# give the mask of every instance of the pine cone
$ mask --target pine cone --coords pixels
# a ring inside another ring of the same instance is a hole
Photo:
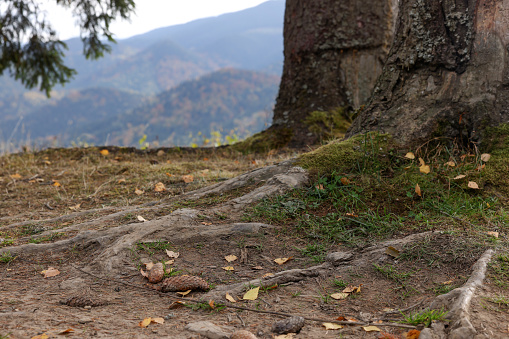
[[[64,300],[60,301],[60,304],[66,305],[72,307],[82,307],[89,306],[93,307],[102,306],[107,304],[107,302],[99,300],[92,300],[84,296],[74,296]]]
[[[201,278],[194,276],[184,275],[176,276],[167,278],[163,280],[162,285],[161,292],[172,292],[192,290],[207,290],[210,288],[207,282]]]
[[[161,263],[156,263],[151,269],[148,273],[148,279],[150,283],[158,283],[163,280],[164,272],[163,264]]]
[[[303,317],[295,316],[294,317],[290,317],[275,323],[274,324],[272,328],[272,332],[279,334],[296,333],[298,333],[304,325],[305,320]]]
[[[248,331],[244,330],[240,330],[235,332],[231,335],[230,339],[257,339],[257,337],[252,333]]]

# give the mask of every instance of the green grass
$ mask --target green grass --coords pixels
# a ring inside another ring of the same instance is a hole
[[[7,252],[5,252],[0,255],[0,263],[5,263],[5,264],[9,263],[15,259],[17,257],[13,256],[9,251]]]
[[[324,261],[327,253],[327,250],[325,246],[321,244],[310,244],[305,247],[306,248],[300,249],[296,249],[301,252],[302,255],[310,257],[313,262],[320,263]]]
[[[498,254],[495,258],[489,265],[489,275],[491,279],[495,285],[501,288],[509,288],[509,254]]]
[[[334,286],[342,290],[348,286],[350,285],[346,282],[342,280],[337,280],[339,279],[334,278],[331,282]]]
[[[402,311],[401,313],[404,318],[400,323],[404,323],[416,326],[420,325],[424,325],[425,327],[429,327],[432,321],[444,321],[446,316],[448,312],[442,309],[440,310],[425,310],[420,312],[405,314]]]
[[[156,252],[174,248],[174,246],[170,243],[166,241],[162,240],[157,240],[159,241],[151,242],[145,242],[147,243],[140,242],[136,244],[136,249],[140,251],[144,251],[150,255],[156,254],[154,253]]]
[[[32,238],[27,242],[37,244],[45,242],[50,242],[60,238],[66,234],[62,233],[58,232],[60,233],[54,233],[50,235],[44,237],[36,238]]]

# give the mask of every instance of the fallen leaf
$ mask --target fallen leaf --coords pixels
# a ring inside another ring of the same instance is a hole
[[[11,177],[9,178],[14,179],[20,179],[23,177],[19,174],[17,173],[9,176]]]
[[[454,176],[454,180],[457,180],[462,179],[466,177],[466,175],[459,175],[455,177]]]
[[[424,165],[419,168],[420,172],[426,174],[430,173],[430,166],[426,165]]]
[[[32,337],[31,339],[47,339],[50,337],[47,334],[43,333],[43,334]]]
[[[212,225],[212,223],[208,222],[202,222],[202,224],[208,226]]]
[[[144,191],[137,188],[136,188],[134,193],[137,195],[141,195],[145,193]]]
[[[256,266],[251,268],[254,270],[263,270],[263,267],[261,266]]]
[[[68,329],[67,329],[63,331],[58,333],[58,335],[64,335],[69,334],[75,331],[73,330],[75,329],[70,328]]]
[[[147,270],[151,270],[153,268],[154,264],[153,262],[148,262],[150,263],[144,263],[145,265]]]
[[[418,330],[412,329],[414,330],[410,330],[408,333],[407,332],[406,339],[418,339],[420,336],[420,331]]]
[[[475,169],[478,171],[482,171],[485,167],[485,164],[483,164],[479,166]]]
[[[490,154],[485,153],[481,155],[481,160],[484,162],[488,162],[490,160],[491,156]]]
[[[225,298],[229,301],[233,303],[237,302],[234,297],[233,297],[229,294],[227,292]]]
[[[350,180],[348,178],[344,177],[343,176],[340,180],[343,185],[348,185],[350,184]]]
[[[194,181],[194,179],[193,175],[186,175],[182,176],[182,180],[186,183],[189,183]]]
[[[234,271],[234,267],[230,266],[226,266],[228,267],[222,267],[223,270],[230,271]]]
[[[53,180],[53,184],[51,184],[55,187],[59,187],[62,185],[57,181]]]
[[[162,192],[166,191],[166,187],[165,186],[162,182],[159,182],[155,185],[154,190],[156,192]]]
[[[213,299],[211,299],[210,301],[209,299],[208,305],[209,305],[211,309],[215,309],[215,304]]]
[[[70,210],[74,210],[75,211],[81,208],[81,204],[77,204],[77,205],[69,207]]]
[[[405,156],[405,158],[413,160],[414,158],[415,160],[415,156],[413,152],[408,152]]]
[[[450,162],[447,162],[444,164],[450,167],[454,167],[457,165],[452,161],[448,161]]]
[[[203,158],[203,161],[209,161],[209,159],[207,158]]]
[[[109,151],[106,149],[104,149],[100,151],[100,154],[104,156],[105,156],[109,155]]]
[[[165,262],[165,265],[171,265],[176,261],[174,260],[169,260]]]
[[[139,327],[145,328],[151,323],[152,319],[152,318],[148,317],[150,318],[145,318],[143,321],[139,322]]]
[[[185,296],[189,294],[192,290],[188,290],[184,292],[177,292],[175,293],[182,295],[180,296]]]
[[[321,184],[314,187],[318,190],[324,190],[324,186]]]
[[[374,331],[379,332],[381,331],[378,327],[374,326],[363,326],[365,327],[361,327],[367,332],[372,332]]]
[[[117,184],[126,183],[126,179],[124,178],[120,179],[116,182],[119,183]]]
[[[165,173],[169,178],[170,176],[170,178],[174,176],[175,175],[173,175],[169,173]]]
[[[279,335],[274,337],[274,339],[293,339],[296,335],[296,333],[289,333],[287,334]]]
[[[274,276],[274,274],[272,273],[268,273],[264,274],[261,278],[265,278]]]
[[[227,255],[229,256],[225,256],[225,260],[228,262],[232,262],[238,259],[237,256],[233,255]]]
[[[337,330],[343,328],[343,326],[339,324],[331,323],[330,323],[325,322],[321,324],[325,327],[326,330]]]
[[[359,216],[354,213],[346,213],[346,216],[353,217],[357,217]]]
[[[41,271],[41,274],[44,275],[44,278],[47,278],[56,276],[60,274],[60,271],[57,271],[59,270],[53,267],[49,267],[48,269]]]
[[[490,236],[494,236],[492,237],[498,238],[499,236],[499,232],[491,231],[490,231],[486,233]]]
[[[361,292],[361,288],[362,284],[358,285],[360,286],[355,286],[351,285],[345,288],[342,292],[345,293],[359,293]]]
[[[391,246],[390,246],[386,249],[385,253],[395,258],[398,258],[400,255],[400,251],[395,248]]]
[[[147,278],[148,278],[149,274],[146,272],[142,270],[144,269],[140,269],[140,271],[141,275]]]
[[[425,165],[425,161],[421,158],[418,158],[420,165],[420,166],[424,166]]]
[[[171,304],[170,303],[169,309],[174,309],[182,307],[187,305],[187,303],[183,301],[176,301]]]
[[[468,187],[472,189],[479,189],[479,187],[477,183],[472,181],[471,180],[468,184]]]
[[[142,222],[146,222],[147,220],[142,217],[143,216],[138,215],[137,218],[138,221]]]
[[[416,183],[415,192],[418,196],[422,197],[422,192],[420,186],[417,184]]]
[[[255,300],[257,299],[260,287],[256,287],[256,288],[251,289],[246,292],[243,297],[243,300]]]
[[[449,280],[442,283],[444,285],[451,285],[452,284],[454,280]]]
[[[168,256],[168,257],[172,258],[176,258],[175,259],[179,257],[180,253],[178,252],[177,252],[166,250],[166,252]]]
[[[294,257],[290,257],[286,258],[280,258],[274,259],[274,263],[275,262],[280,265],[281,265],[287,262],[293,258]]]
[[[345,299],[350,295],[347,293],[333,293],[335,294],[331,294],[330,297],[336,300],[341,300]]]

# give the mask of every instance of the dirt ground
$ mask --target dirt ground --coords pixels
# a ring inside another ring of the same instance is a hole
[[[410,315],[426,309],[436,297],[463,285],[470,276],[474,265],[485,250],[480,248],[458,255],[463,242],[446,232],[432,231],[402,235],[382,242],[354,248],[339,244],[327,246],[325,253],[306,253],[307,241],[299,237],[292,224],[277,226],[246,222],[245,212],[257,199],[241,200],[252,192],[264,192],[262,187],[276,172],[265,173],[241,185],[224,188],[224,184],[239,174],[286,160],[295,154],[275,154],[262,160],[249,156],[211,153],[181,154],[118,154],[111,150],[108,155],[102,155],[95,152],[50,151],[16,159],[3,157],[0,175],[0,251],[0,338],[38,338],[66,336],[80,338],[205,338],[184,328],[187,324],[207,320],[229,334],[241,329],[249,330],[259,338],[274,338],[271,328],[275,322],[285,318],[282,314],[303,316],[308,319],[296,338],[407,338],[407,333],[414,328],[421,331],[423,325],[404,324],[401,312]],[[491,280],[490,271],[483,285],[477,289],[472,304],[472,322],[478,333],[477,338],[509,338],[509,314],[507,286],[499,277]],[[166,262],[166,275],[189,275],[201,277],[211,285],[211,292],[193,291],[184,296],[174,292],[160,293],[149,288],[147,280],[140,272],[147,262]],[[256,300],[242,300],[244,293],[255,287],[248,282],[265,278]],[[328,330],[323,324],[332,321],[354,321],[364,325],[345,325],[340,329]],[[226,300],[226,293],[213,295],[215,290],[241,283],[242,288],[231,288],[235,303]],[[90,305],[74,307],[64,303],[74,296],[86,299]],[[356,290],[338,301],[331,296],[353,286]],[[148,317],[164,319],[164,323],[151,323],[145,328],[139,323]],[[50,267],[56,268],[60,274],[46,278],[40,273]],[[179,256],[171,263],[167,251],[179,252]],[[339,261],[326,257],[327,253],[341,253]],[[166,187],[160,193],[154,190],[159,181]],[[234,254],[237,258],[229,263],[224,257]],[[366,331],[367,324],[376,326],[378,330]],[[279,258],[290,258],[282,264],[274,262]],[[427,249],[423,255],[417,249]]]

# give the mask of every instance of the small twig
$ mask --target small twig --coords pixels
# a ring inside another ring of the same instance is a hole
[[[259,299],[263,302],[269,307],[271,307],[273,306],[262,298],[260,297],[257,299]]]
[[[246,327],[244,320],[242,318],[239,313],[236,313],[237,318],[241,321],[241,323],[242,327]]]
[[[114,279],[101,277],[92,273],[86,271],[70,263],[70,266],[79,271],[95,278],[109,282],[113,282],[134,288],[158,294],[174,300],[186,303],[187,302],[198,304],[203,303],[198,300],[187,299],[178,297],[152,289],[135,285]],[[318,322],[326,322],[344,325],[354,325],[367,326],[372,325],[376,326],[397,327],[411,329],[416,329],[416,327],[410,325],[395,323],[378,323],[360,322],[342,321],[309,317],[301,316],[306,320]],[[224,304],[225,307],[228,308],[259,313],[276,315],[284,317],[294,317],[296,314],[292,314],[270,311],[258,310],[239,306]]]
[[[50,210],[54,210],[55,209],[48,204],[50,203],[46,203],[44,206],[48,209]]]

